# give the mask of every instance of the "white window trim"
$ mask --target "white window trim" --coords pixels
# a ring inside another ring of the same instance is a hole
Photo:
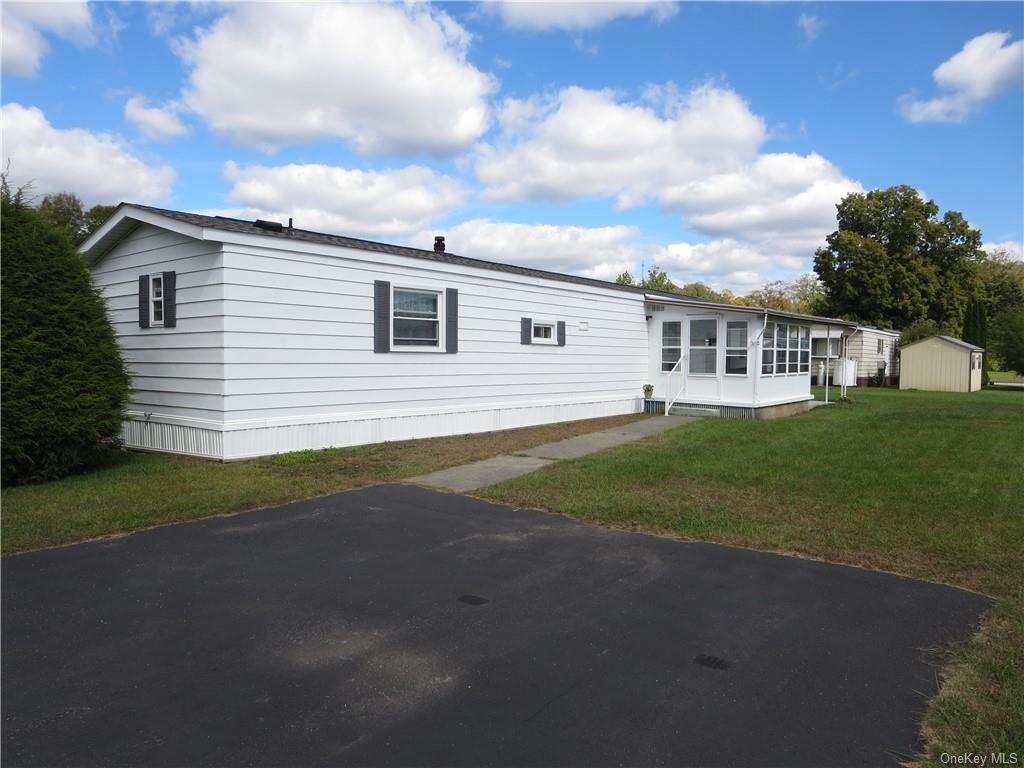
[[[389,345],[391,353],[414,353],[419,354],[444,353],[446,340],[446,324],[445,287],[434,284],[416,284],[406,283],[398,284],[392,283],[390,290],[388,320]],[[395,291],[411,291],[435,293],[438,295],[438,342],[437,346],[395,344],[394,335],[394,312],[395,302],[394,297]]]
[[[538,345],[552,345],[557,346],[558,341],[557,336],[557,322],[553,320],[532,318],[531,323],[531,344]],[[551,327],[551,338],[541,338],[534,335],[535,330],[538,326]]]
[[[725,318],[725,338],[724,353],[722,373],[723,377],[740,378],[746,378],[750,376],[750,333],[749,322],[745,320],[729,320]],[[742,347],[728,347],[728,327],[730,323],[743,324],[746,331],[747,342],[745,347],[743,347],[743,355],[736,353]],[[746,373],[729,373],[727,367],[727,359],[730,357],[746,357]],[[734,354],[729,354],[731,349]]]
[[[684,334],[681,340],[685,339],[686,343],[682,348],[685,353],[686,376],[693,378],[716,379],[720,376],[719,369],[722,364],[721,360],[723,345],[717,341],[722,338],[721,331],[721,317],[714,315],[688,316]],[[713,320],[716,324],[716,331],[715,362],[715,373],[692,373],[689,367],[692,360],[691,353],[693,349],[713,349],[708,347],[691,347],[691,323],[695,320]]]
[[[149,306],[149,321],[150,327],[163,327],[166,316],[166,287],[164,284],[164,276],[162,272],[160,273],[154,273],[149,275],[149,298],[148,302]],[[159,301],[161,302],[162,316],[162,320],[155,320],[155,303],[158,299],[155,298],[154,284],[154,279],[159,279],[161,286],[161,294]]]

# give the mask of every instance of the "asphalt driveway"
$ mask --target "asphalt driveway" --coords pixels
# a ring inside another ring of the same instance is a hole
[[[972,593],[878,573],[732,548],[605,530],[553,516],[407,486],[384,485],[264,510],[2,559],[2,757],[4,766],[464,765],[529,766],[681,765],[794,766],[896,765],[896,758],[914,753],[924,699],[936,691],[936,648],[968,636],[987,600]]]

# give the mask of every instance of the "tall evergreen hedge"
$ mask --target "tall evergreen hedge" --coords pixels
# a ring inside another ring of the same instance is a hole
[[[2,390],[2,425],[0,431],[3,484],[11,484],[54,479],[94,463],[110,449],[106,443],[118,436],[131,383],[100,295],[92,283],[90,274],[66,234],[49,223],[18,194],[10,194],[5,183],[0,204],[0,226],[2,230],[2,257],[0,261],[0,386]]]

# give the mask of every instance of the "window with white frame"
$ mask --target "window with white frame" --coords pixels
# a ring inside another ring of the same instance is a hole
[[[676,363],[680,360],[681,354],[681,322],[674,321],[662,323],[662,372],[668,372],[672,371]]]
[[[554,324],[548,323],[540,323],[535,321],[532,325],[532,338],[535,343],[554,343],[556,339],[555,337]]]
[[[876,341],[876,354],[883,354],[885,350],[884,342],[881,338]]]
[[[779,323],[767,323],[762,342],[761,376],[794,375],[800,373],[808,373],[810,369],[811,339],[810,327]]]
[[[762,336],[762,348],[761,375],[766,376],[772,375],[774,370],[775,323],[767,323]]]
[[[688,370],[690,375],[717,375],[717,319],[711,318],[709,319],[691,319],[689,325],[689,361]]]
[[[826,357],[826,351],[828,357],[839,357],[841,338],[835,336],[828,338],[816,338],[812,340],[812,357]]]
[[[150,326],[162,326],[164,323],[164,292],[163,277],[162,273],[150,275],[150,288],[149,292],[150,302]]]
[[[748,353],[747,349],[748,327],[747,321],[729,321],[726,325],[726,346],[725,375],[747,375],[748,369]]]
[[[440,347],[440,292],[427,290],[395,288],[393,292],[392,329],[392,344],[397,347]]]

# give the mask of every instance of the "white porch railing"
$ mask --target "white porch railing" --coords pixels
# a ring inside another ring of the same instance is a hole
[[[682,366],[687,356],[681,352],[680,357],[674,364],[668,373],[667,390],[665,411],[665,415],[669,415],[672,406],[674,406],[681,396],[685,395],[686,381],[685,375],[683,375],[681,387],[676,391],[675,395],[670,398],[668,396],[672,391],[672,374],[677,373],[682,374]]]

